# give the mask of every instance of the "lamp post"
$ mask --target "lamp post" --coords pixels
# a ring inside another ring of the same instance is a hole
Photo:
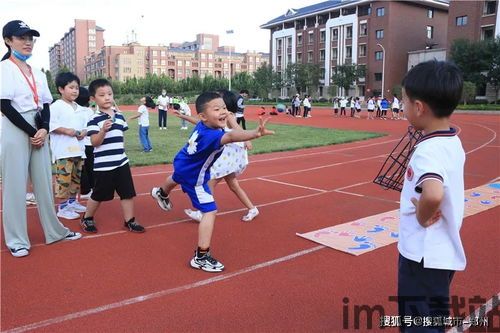
[[[377,43],[377,46],[380,46],[382,49],[383,53],[383,57],[382,80],[382,88],[381,97],[383,100],[384,96],[384,91],[385,87],[384,86],[385,66],[385,62],[386,54],[385,49],[381,44]]]
[[[229,80],[228,90],[231,91],[231,78],[232,74],[231,57],[231,44],[229,47]],[[232,34],[235,32],[232,29],[230,30],[226,30],[226,34]]]

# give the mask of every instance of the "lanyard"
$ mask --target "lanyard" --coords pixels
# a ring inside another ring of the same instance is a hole
[[[37,109],[38,107],[39,96],[38,96],[36,84],[33,72],[32,72],[30,67],[28,65],[28,68],[32,78],[32,83],[30,82],[28,78],[17,63],[11,58],[9,58],[19,69],[24,77],[30,88],[33,94],[34,102],[35,102]]]

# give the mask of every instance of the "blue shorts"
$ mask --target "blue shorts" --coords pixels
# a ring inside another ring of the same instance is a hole
[[[192,205],[203,213],[211,212],[217,210],[217,207],[209,187],[207,183],[199,186],[185,185],[181,184],[182,189],[189,197],[191,199]]]

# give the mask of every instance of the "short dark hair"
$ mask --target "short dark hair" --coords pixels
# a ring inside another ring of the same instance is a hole
[[[195,103],[197,113],[202,113],[204,112],[206,108],[206,104],[215,99],[222,98],[217,92],[204,92],[198,96]]]
[[[101,87],[103,87],[108,86],[112,88],[112,85],[108,80],[104,79],[96,79],[91,82],[89,86],[89,94],[94,97],[97,89]]]
[[[149,108],[155,108],[156,106],[156,105],[153,99],[149,96],[145,96],[145,106]]]
[[[250,92],[246,89],[242,89],[241,91],[240,89],[240,94],[244,94],[243,93],[248,95],[249,93]]]
[[[460,70],[455,64],[445,61],[432,60],[420,63],[412,68],[403,79],[402,84],[406,94],[410,100],[414,100],[418,99],[428,104],[435,116],[441,118],[450,116],[453,112],[461,99],[463,84],[463,78]]]
[[[85,88],[80,86],[79,89],[79,95],[75,101],[78,105],[87,107],[89,106],[89,102],[90,96],[88,89]]]
[[[216,92],[219,93],[223,100],[226,105],[227,110],[234,113],[237,112],[238,108],[237,104],[238,98],[237,94],[225,89],[220,89]]]
[[[67,86],[70,82],[76,81],[80,86],[80,79],[74,74],[70,72],[64,72],[57,74],[57,75],[55,79],[55,84],[57,88],[63,88]]]

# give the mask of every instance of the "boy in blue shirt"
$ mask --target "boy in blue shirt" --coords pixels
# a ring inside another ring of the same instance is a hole
[[[265,128],[266,120],[260,120],[259,127],[253,130],[234,130],[230,132],[225,132],[227,117],[232,116],[227,110],[223,100],[217,92],[204,92],[196,99],[196,110],[201,121],[197,123],[186,145],[178,153],[173,160],[174,172],[162,186],[153,188],[151,194],[157,201],[161,209],[168,211],[173,208],[168,194],[180,183],[182,189],[190,198],[194,207],[200,210],[203,214],[199,227],[198,236],[198,247],[190,263],[191,267],[210,272],[221,272],[225,266],[210,255],[210,243],[214,225],[217,207],[208,184],[210,177],[210,167],[220,155],[226,143],[248,141],[266,135],[275,134]]]
[[[409,161],[401,194],[399,235],[398,296],[399,314],[401,318],[429,317],[437,323],[449,315],[449,289],[455,271],[465,269],[466,259],[460,236],[460,229],[462,224],[464,211],[464,172],[465,154],[460,140],[455,129],[450,127],[450,117],[461,97],[463,80],[459,69],[451,63],[435,60],[418,64],[407,73],[402,83],[406,115],[411,125],[425,134],[416,144]],[[444,325],[438,324],[425,327],[412,326],[404,321],[402,330],[406,332],[444,332]]]

